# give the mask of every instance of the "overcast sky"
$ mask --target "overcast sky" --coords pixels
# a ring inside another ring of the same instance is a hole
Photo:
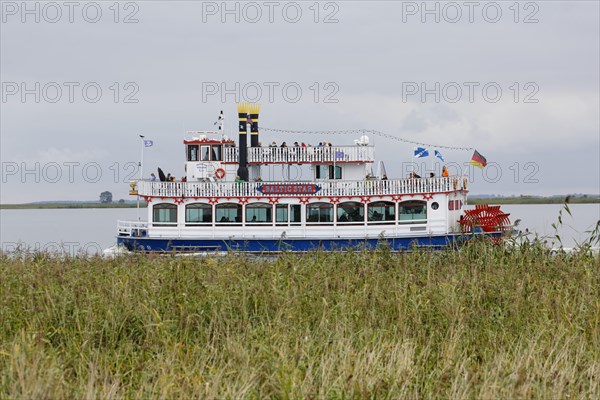
[[[182,177],[184,158],[182,141],[184,131],[214,129],[213,123],[221,109],[226,113],[230,135],[236,137],[236,98],[261,102],[260,126],[294,130],[337,130],[372,129],[409,140],[431,144],[442,152],[447,164],[464,167],[473,152],[434,146],[475,147],[491,164],[484,170],[475,169],[470,193],[525,194],[600,193],[599,8],[598,1],[470,2],[408,2],[376,1],[292,2],[220,2],[169,1],[115,2],[26,2],[2,1],[1,42],[1,112],[2,204],[47,200],[94,200],[106,189],[117,199],[127,198],[128,178],[138,176],[133,166],[140,159],[140,133],[155,143],[144,151],[145,176],[157,166]],[[375,136],[376,158],[384,161],[389,177],[401,177],[412,162],[430,168],[435,158],[414,160],[413,145]],[[289,141],[352,143],[357,135],[305,136],[261,132],[262,143]]]

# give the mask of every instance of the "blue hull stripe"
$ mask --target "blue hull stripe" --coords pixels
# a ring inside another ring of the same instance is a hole
[[[374,249],[379,245],[387,245],[391,250],[398,251],[409,250],[415,247],[423,247],[435,249],[441,249],[459,245],[475,236],[471,235],[452,235],[374,239],[292,239],[276,240],[270,239],[240,240],[163,238],[129,237],[117,236],[117,243],[124,245],[129,251],[160,252],[219,252],[228,251],[262,253],[289,251],[303,252],[312,250],[341,251],[351,249]],[[491,237],[502,235],[501,233],[488,233],[484,236]]]

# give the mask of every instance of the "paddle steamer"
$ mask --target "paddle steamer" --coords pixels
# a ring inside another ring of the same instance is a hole
[[[466,240],[482,235],[496,237],[502,235],[509,224],[508,216],[497,207],[480,207],[467,211],[468,178],[462,176],[388,178],[381,167],[374,175],[375,151],[366,135],[348,145],[313,145],[263,146],[259,141],[259,105],[238,103],[239,138],[237,143],[223,134],[223,117],[218,132],[189,132],[183,143],[185,147],[185,181],[168,181],[160,170],[160,180],[140,180],[131,182],[130,194],[141,197],[147,204],[147,221],[118,221],[117,243],[132,251],[157,252],[210,252],[233,251],[259,253],[321,249],[330,251],[354,248],[372,249],[384,245],[397,252],[418,247],[441,249],[455,246]],[[309,179],[290,181],[289,170],[300,165],[310,173]],[[283,171],[284,179],[268,181],[262,173],[275,166]]]

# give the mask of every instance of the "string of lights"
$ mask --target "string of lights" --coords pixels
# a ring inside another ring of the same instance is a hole
[[[462,147],[441,145],[419,142],[402,138],[386,133],[374,130],[359,129],[357,130],[326,130],[322,131],[306,130],[305,131],[299,130],[290,130],[271,128],[261,126],[258,130],[274,132],[276,133],[293,134],[336,135],[370,134],[388,139],[420,146],[453,150],[457,150],[470,151],[475,149],[471,147]]]

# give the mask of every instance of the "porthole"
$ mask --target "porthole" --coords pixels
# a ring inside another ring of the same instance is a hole
[[[437,202],[433,202],[431,205],[431,207],[433,210],[437,210],[439,208],[439,204]]]

